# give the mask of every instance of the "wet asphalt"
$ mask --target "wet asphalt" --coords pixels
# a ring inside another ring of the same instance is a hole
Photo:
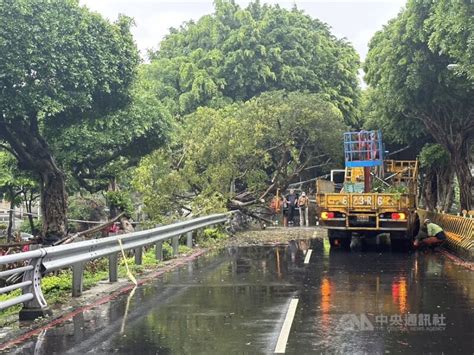
[[[389,249],[356,251],[331,250],[325,239],[291,241],[289,246],[234,247],[201,257],[192,262],[108,303],[83,312],[68,321],[45,331],[9,352],[17,354],[103,354],[107,353],[130,354],[258,354],[273,353],[291,300],[298,299],[298,304],[287,342],[286,354],[332,353],[357,354],[420,353],[470,354],[474,352],[474,273],[456,264],[442,254],[394,252]],[[308,249],[313,250],[308,264],[303,263]]]

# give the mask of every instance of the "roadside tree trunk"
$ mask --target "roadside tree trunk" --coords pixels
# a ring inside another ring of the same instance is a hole
[[[428,132],[432,135],[436,142],[443,146],[449,152],[452,170],[456,173],[460,191],[460,205],[462,210],[473,210],[473,206],[472,185],[473,181],[470,169],[470,145],[472,142],[472,136],[474,132],[474,123],[473,116],[474,112],[472,109],[468,110],[461,105],[432,105],[430,112],[420,113],[420,117]]]
[[[42,231],[43,236],[48,244],[52,244],[56,241],[65,237],[67,233],[67,196],[65,186],[65,178],[63,172],[59,169],[54,160],[53,156],[47,143],[41,135],[37,119],[19,120],[14,125],[0,121],[0,137],[8,141],[17,160],[21,169],[31,171],[39,176],[41,183],[41,205],[43,226]],[[32,113],[30,117],[37,117],[36,113]]]
[[[445,169],[437,172],[438,177],[437,186],[438,195],[437,202],[437,206],[443,211],[448,212],[450,209],[453,202],[453,192],[454,188],[453,185],[454,175],[454,171],[450,169]]]
[[[67,233],[67,218],[66,214],[67,208],[67,196],[65,188],[65,181],[64,174],[58,169],[55,167],[49,170],[41,172],[41,204],[43,228],[43,234],[45,238],[54,240],[63,238]]]
[[[467,143],[463,144],[463,149],[456,150],[452,152],[453,163],[453,167],[457,177],[459,184],[460,198],[460,202],[461,210],[466,210],[468,211],[474,208],[473,204],[472,187],[472,177],[469,165],[469,150],[467,147]]]
[[[22,193],[23,197],[23,201],[26,208],[27,214],[28,219],[31,231],[33,235],[38,235],[36,234],[40,231],[37,231],[34,223],[33,208],[33,203],[36,199],[37,198],[32,190],[28,190],[30,191],[23,191]]]
[[[13,240],[13,235],[12,231],[13,227],[13,219],[15,218],[14,213],[14,208],[15,206],[14,199],[12,198],[11,202],[10,200],[9,215],[9,219],[7,231],[7,242],[9,242]],[[11,196],[13,197],[13,191],[11,191]]]
[[[432,211],[436,208],[437,202],[436,183],[437,181],[435,172],[431,169],[427,171],[424,182],[423,190],[423,194],[425,206],[426,209]]]

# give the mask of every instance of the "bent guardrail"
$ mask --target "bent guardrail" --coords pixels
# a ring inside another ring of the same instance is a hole
[[[84,262],[109,256],[109,282],[116,282],[118,278],[118,253],[122,252],[118,241],[121,240],[124,250],[135,250],[135,264],[141,264],[142,248],[151,245],[155,244],[155,255],[158,260],[162,260],[162,243],[171,239],[174,256],[178,253],[179,236],[187,235],[187,246],[192,247],[192,233],[205,227],[227,222],[232,213],[210,215],[147,230],[103,238],[77,242],[72,244],[49,247],[0,257],[0,265],[8,265],[12,268],[0,272],[0,277],[5,277],[23,273],[22,281],[17,283],[0,288],[0,295],[11,292],[18,289],[22,289],[22,295],[0,302],[0,311],[5,309],[23,303],[23,307],[19,314],[20,320],[31,320],[51,313],[41,291],[41,279],[43,273],[73,266],[73,279],[72,292],[73,296],[79,296],[82,292],[82,281]],[[29,265],[16,267],[11,264],[27,261]]]

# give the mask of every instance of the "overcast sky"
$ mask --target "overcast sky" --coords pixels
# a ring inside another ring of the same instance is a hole
[[[333,32],[338,38],[346,37],[354,46],[363,60],[367,52],[367,44],[374,33],[378,30],[390,19],[396,16],[406,0],[299,0],[293,1],[261,0],[262,3],[277,3],[284,7],[291,8],[294,3],[301,9],[311,16],[319,19],[331,26]],[[120,12],[134,18],[136,23],[133,33],[138,46],[143,54],[147,48],[157,48],[160,41],[167,33],[170,27],[177,27],[185,21],[198,19],[202,16],[213,12],[213,0],[166,1],[162,0],[79,0],[82,4],[110,19],[115,20]],[[246,6],[250,1],[236,0],[242,6]]]

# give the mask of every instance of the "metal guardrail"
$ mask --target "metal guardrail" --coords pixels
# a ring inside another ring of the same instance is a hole
[[[469,260],[474,260],[474,215],[468,214],[464,216],[458,216],[449,214],[441,213],[418,209],[417,212],[423,221],[426,217],[443,228],[447,236],[447,246]]]
[[[25,266],[14,267],[0,272],[0,277],[5,277],[17,274],[23,273],[22,282],[0,288],[0,295],[22,288],[22,295],[0,302],[0,311],[5,309],[23,303],[23,307],[19,315],[21,320],[31,320],[50,313],[41,289],[41,279],[43,273],[73,266],[73,279],[72,292],[73,296],[79,296],[82,292],[82,280],[84,263],[98,258],[109,257],[109,280],[115,283],[118,279],[118,253],[122,252],[119,242],[120,239],[124,250],[135,250],[135,263],[139,265],[142,260],[142,248],[149,245],[155,244],[155,255],[158,260],[162,260],[162,242],[172,239],[173,255],[178,253],[179,236],[186,235],[188,247],[192,247],[192,233],[202,228],[226,222],[231,218],[231,213],[210,215],[147,230],[97,239],[77,242],[72,244],[49,247],[0,257],[0,265],[9,265],[25,261],[29,263]]]

